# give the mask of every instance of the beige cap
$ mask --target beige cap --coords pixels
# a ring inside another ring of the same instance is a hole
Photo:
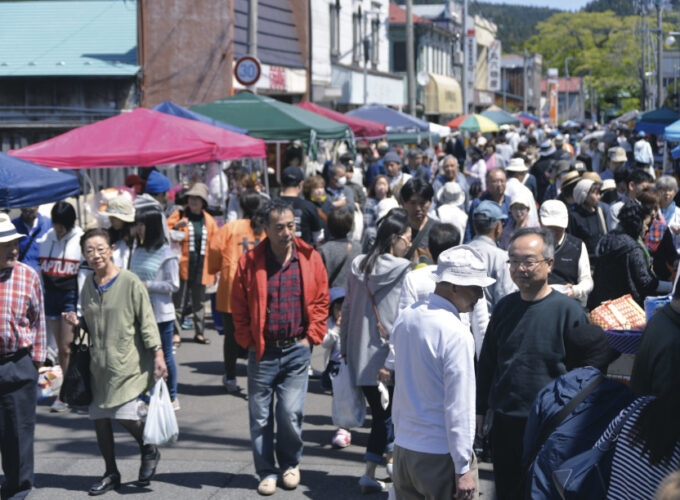
[[[617,162],[626,162],[627,158],[625,150],[621,147],[613,147],[608,150],[608,156],[610,161]]]
[[[133,202],[129,194],[123,193],[108,201],[105,209],[99,212],[103,215],[119,219],[122,221],[130,223],[134,222],[135,218],[135,210]]]
[[[206,204],[208,204],[209,190],[207,186],[203,183],[197,183],[185,193],[185,197],[192,196],[200,197],[204,200]]]

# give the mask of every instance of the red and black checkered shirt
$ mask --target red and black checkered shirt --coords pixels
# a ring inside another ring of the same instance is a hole
[[[43,302],[43,294],[39,276],[33,269],[23,263],[16,263],[13,267],[0,270],[0,354],[11,354],[25,348],[32,348],[32,356],[35,361],[41,362],[45,360],[46,352],[46,329]]]
[[[267,241],[266,257],[267,279],[267,315],[264,333],[265,341],[272,341],[295,337],[304,333],[302,287],[299,259],[294,245],[290,259],[282,265],[277,261]]]

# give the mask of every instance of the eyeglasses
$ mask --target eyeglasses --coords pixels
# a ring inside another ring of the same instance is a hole
[[[110,250],[110,247],[101,247],[97,248],[88,248],[84,249],[83,254],[87,257],[93,256],[96,254],[100,255],[104,255],[106,252]]]
[[[540,263],[549,261],[551,259],[533,260],[529,260],[521,261],[512,259],[507,261],[507,262],[512,269],[522,268],[528,271],[531,271],[537,267]]]

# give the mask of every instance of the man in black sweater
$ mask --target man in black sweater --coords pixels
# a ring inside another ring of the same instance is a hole
[[[487,330],[479,360],[477,382],[477,428],[480,435],[486,410],[493,412],[493,422],[490,435],[496,494],[499,499],[523,498],[521,465],[524,429],[530,409],[537,394],[545,385],[566,372],[564,340],[565,333],[575,327],[589,322],[584,309],[574,300],[551,289],[547,281],[554,261],[554,243],[552,234],[546,229],[524,228],[514,234],[509,247],[510,275],[520,290],[505,297],[495,306]]]

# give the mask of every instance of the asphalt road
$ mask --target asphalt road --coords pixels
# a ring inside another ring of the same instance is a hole
[[[179,439],[175,444],[161,448],[162,457],[155,477],[147,489],[133,485],[139,466],[139,451],[132,439],[118,424],[114,424],[118,465],[124,485],[120,490],[107,493],[104,498],[116,498],[120,495],[131,495],[146,499],[236,499],[259,498],[250,448],[246,393],[227,394],[222,385],[222,338],[213,330],[208,330],[207,337],[212,340],[212,345],[200,345],[191,341],[191,332],[184,331],[184,341],[177,353],[180,408],[177,414],[180,431]],[[104,473],[104,464],[98,450],[93,427],[85,412],[73,410],[61,414],[49,413],[50,398],[38,403],[35,449],[35,489],[28,498],[32,500],[47,499],[52,500],[89,498],[86,491]],[[327,500],[355,498],[388,498],[386,493],[361,496],[357,481],[363,473],[363,456],[368,437],[370,414],[362,428],[352,432],[352,445],[340,451],[331,447],[330,442],[335,430],[331,418],[331,395],[322,391],[318,380],[311,379],[306,403],[303,435],[305,446],[301,468],[301,485],[294,491],[279,489],[273,498],[298,499],[306,498]],[[492,475],[489,464],[481,464],[481,498],[493,498]],[[238,381],[241,387],[246,388],[246,366],[243,360],[238,361]],[[313,366],[321,370],[322,354],[320,349],[314,349]],[[378,478],[389,479],[383,467],[378,469]]]

